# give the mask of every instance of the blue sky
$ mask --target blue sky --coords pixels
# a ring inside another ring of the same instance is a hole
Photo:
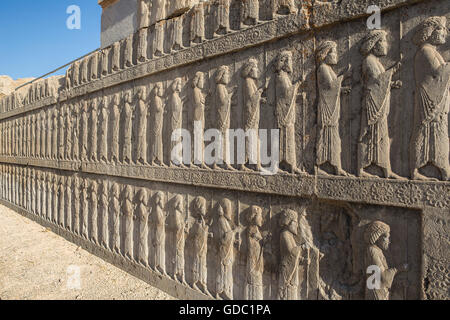
[[[0,75],[10,75],[13,79],[31,77],[39,77],[99,47],[100,43],[101,8],[96,0],[1,0],[0,5],[0,37],[2,45],[0,51]],[[81,30],[69,30],[65,24],[70,15],[65,12],[70,5],[78,5],[81,10]],[[56,74],[64,74],[63,70]]]

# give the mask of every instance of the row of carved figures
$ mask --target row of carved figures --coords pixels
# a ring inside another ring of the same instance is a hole
[[[154,84],[149,100],[146,86],[137,88],[135,97],[129,89],[122,95],[116,94],[111,98],[104,97],[78,101],[31,114],[26,117],[3,121],[1,126],[1,154],[12,156],[18,155],[54,159],[132,163],[164,166],[169,154],[164,155],[164,150],[168,150],[166,143],[174,147],[178,142],[169,141],[170,134],[183,129],[184,98],[180,96],[184,79],[178,78],[171,82],[169,93],[165,96],[162,82]],[[420,24],[414,38],[418,48],[414,61],[414,69],[416,77],[414,123],[410,146],[410,158],[411,178],[420,180],[433,179],[422,174],[419,169],[432,165],[440,171],[441,180],[450,180],[448,121],[450,94],[450,64],[444,60],[436,47],[446,43],[446,17],[430,17]],[[372,30],[362,41],[361,52],[364,57],[362,67],[363,89],[360,136],[358,140],[358,152],[357,175],[361,177],[374,177],[366,168],[375,166],[381,169],[385,178],[405,179],[391,171],[390,156],[391,148],[388,121],[390,106],[391,89],[399,89],[402,85],[401,80],[393,80],[393,76],[401,68],[401,61],[386,70],[380,60],[388,52],[387,33],[383,30]],[[329,174],[323,167],[331,165],[336,175],[349,175],[341,166],[341,140],[339,130],[341,123],[340,97],[342,93],[347,93],[352,89],[342,85],[349,72],[337,75],[333,69],[337,62],[337,43],[325,40],[316,50],[318,99],[317,114],[316,174]],[[231,74],[228,66],[221,66],[215,72],[213,89],[208,94],[204,92],[205,73],[198,72],[190,79],[189,104],[192,122],[187,129],[201,136],[201,145],[194,160],[195,164],[206,169],[203,136],[205,125],[205,108],[210,109],[215,116],[214,126],[223,142],[212,165],[214,169],[236,170],[231,164],[229,133],[232,107],[237,87],[230,87]],[[303,173],[298,167],[296,149],[296,133],[297,97],[301,90],[302,81],[292,82],[293,62],[292,51],[281,51],[274,61],[275,71],[273,82],[275,97],[274,105],[276,125],[279,130],[279,168],[292,173]],[[269,82],[260,87],[258,59],[250,58],[242,67],[243,127],[245,131],[253,130],[258,141],[261,104],[268,102],[264,96]],[[255,157],[246,140],[245,163],[239,166],[239,170],[261,170],[259,149]],[[175,159],[171,156],[170,165],[182,165],[181,153],[177,153]],[[164,140],[163,127],[169,128],[169,136]],[[165,117],[166,111],[171,116]]]
[[[140,1],[141,8],[139,17],[141,28],[135,35],[131,34],[126,38],[115,43],[111,46],[73,63],[66,73],[66,88],[69,89],[100,78],[114,72],[131,67],[136,64],[184,49],[183,34],[184,19],[190,18],[190,45],[205,42],[206,18],[211,14],[214,18],[214,37],[222,36],[232,31],[230,27],[230,0],[220,0],[207,3],[199,3],[187,14],[166,20],[158,21],[153,28],[147,28],[150,15],[147,1]],[[241,28],[259,24],[259,0],[241,1]],[[297,14],[298,6],[294,0],[275,0],[273,4],[274,18],[278,15]],[[156,8],[164,7],[164,4],[158,4]],[[151,47],[151,56],[147,53]],[[156,15],[163,17],[164,13]],[[151,39],[149,44],[147,39]]]
[[[56,89],[49,78],[37,81],[32,83],[27,86],[26,90],[21,90],[16,91],[0,99],[0,113],[11,111],[36,102],[42,99],[56,96]],[[24,95],[23,91],[25,91]]]
[[[169,199],[164,191],[153,192],[145,187],[139,187],[107,180],[85,177],[60,175],[56,172],[24,167],[0,165],[0,194],[1,198],[70,232],[144,267],[208,295],[212,296],[208,287],[208,273],[207,254],[213,244],[217,247],[217,256],[214,260],[215,280],[214,297],[221,299],[233,299],[234,285],[233,269],[241,240],[240,234],[244,235],[246,242],[245,250],[246,264],[245,284],[240,295],[246,299],[258,300],[263,299],[264,291],[263,277],[266,253],[272,238],[272,232],[262,232],[264,208],[254,205],[245,210],[245,226],[234,223],[236,214],[229,199],[223,197],[213,208],[203,196],[192,197],[188,210],[185,195],[178,194]],[[304,209],[300,214],[290,209],[284,209],[277,215],[279,232],[279,256],[277,272],[279,281],[277,299],[299,299],[300,283],[311,278],[315,279],[314,285],[320,286],[319,265],[323,255],[314,243],[311,229]],[[388,268],[383,252],[389,248],[389,225],[376,220],[367,226],[364,236],[366,244],[365,266],[380,266],[383,281],[379,289],[366,289],[366,299],[389,299],[390,288],[396,274],[407,270],[407,266]],[[311,274],[304,274],[299,271],[299,266],[306,266]],[[192,272],[192,282],[187,284],[185,272]],[[185,260],[185,251],[193,255],[191,261]]]

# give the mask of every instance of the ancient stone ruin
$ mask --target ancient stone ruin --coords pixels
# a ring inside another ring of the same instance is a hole
[[[211,1],[119,0],[102,2],[105,15],[128,2],[137,10],[131,15],[135,32],[72,64],[64,77],[39,80],[0,99],[0,192],[1,202],[97,255],[176,297],[202,299],[449,299],[450,169],[449,161],[450,41],[447,36],[450,2],[445,0],[380,0],[382,29],[367,29],[369,1],[219,0]],[[254,130],[261,144],[254,158],[246,140],[240,153],[228,129]],[[202,137],[200,145],[191,140],[181,154],[172,152],[180,140],[173,140],[173,132],[185,132]],[[204,136],[210,128],[216,128],[223,143],[215,149],[216,161],[209,162],[210,141]],[[267,170],[268,148],[279,155],[275,172]],[[378,271],[381,279],[378,287],[368,285]],[[237,163],[236,158],[243,154],[245,162]],[[186,163],[187,153],[196,154]]]

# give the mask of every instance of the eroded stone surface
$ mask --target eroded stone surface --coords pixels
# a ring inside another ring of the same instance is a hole
[[[141,28],[101,51],[72,64],[65,77],[54,83],[39,83],[26,88],[26,96],[7,96],[1,100],[0,129],[1,195],[4,202],[42,223],[52,225],[57,232],[144,277],[180,297],[230,299],[391,299],[448,298],[448,278],[435,273],[449,264],[446,243],[450,202],[448,134],[449,78],[449,41],[445,30],[450,8],[446,0],[381,2],[383,29],[370,31],[365,26],[365,1],[312,2],[278,1],[217,1],[192,3],[172,17],[164,1],[140,2]],[[248,138],[243,143],[244,162],[236,164],[227,129],[279,129],[279,140],[270,142],[279,154],[279,170],[269,175],[261,151],[253,158]],[[172,152],[179,141],[170,139],[173,132],[181,129],[202,137],[207,129],[218,128],[219,137],[226,141],[217,150],[218,158],[207,163],[208,142],[186,148],[194,154],[188,163],[182,162],[184,155]],[[382,285],[378,288],[366,288],[367,268],[373,266],[382,272]],[[432,237],[424,233],[433,228]]]

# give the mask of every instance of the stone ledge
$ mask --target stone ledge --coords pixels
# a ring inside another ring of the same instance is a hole
[[[266,176],[256,173],[215,171],[211,170],[167,168],[133,165],[91,163],[57,160],[45,160],[11,157],[0,157],[0,162],[4,163],[46,168],[59,170],[119,177],[167,183],[224,189],[296,197],[309,197],[314,196],[320,199],[335,201],[344,201],[380,205],[388,205],[416,209],[431,207],[442,209],[450,209],[450,182],[435,182],[403,181],[384,179],[350,178],[345,177],[281,174]]]

